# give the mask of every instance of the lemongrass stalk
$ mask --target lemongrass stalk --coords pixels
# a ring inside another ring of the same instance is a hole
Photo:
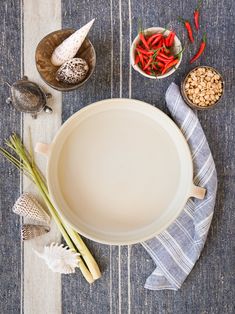
[[[95,280],[101,277],[101,273],[99,268],[95,260],[79,235],[79,234],[67,225],[65,223],[65,227],[70,237],[75,244],[78,248],[84,260],[92,275]]]
[[[77,251],[81,254],[81,252],[80,252],[78,248],[78,251],[71,240],[64,227],[57,213],[54,208],[49,199],[48,191],[45,185],[45,184],[39,175],[36,166],[34,170],[30,163],[26,162],[25,158],[24,160],[28,167],[30,172],[33,172],[35,180],[35,184],[36,184],[48,208],[51,215],[56,223],[58,227],[68,246],[76,252]],[[94,280],[91,274],[82,260],[83,259],[79,259],[79,267],[82,272],[82,273],[86,280],[91,284]]]
[[[0,152],[10,161],[18,168],[25,173],[29,174],[33,182],[35,183],[39,190],[49,210],[59,229],[67,244],[71,249],[80,253],[78,248],[74,244],[71,240],[63,224],[63,222],[58,215],[53,205],[50,200],[48,190],[44,181],[43,177],[34,163],[34,159],[32,154],[30,155],[25,149],[22,143],[18,137],[14,134],[7,143],[8,146],[14,150],[21,159],[21,162],[13,156],[4,149],[0,148]],[[91,283],[95,280],[94,279],[87,267],[81,258],[79,258],[79,267],[83,275],[88,282]],[[84,247],[86,245],[83,243]]]
[[[25,169],[20,161],[10,154],[4,149],[0,147],[0,154],[1,152],[3,156],[21,171],[25,172],[24,173],[24,175],[26,175],[29,179],[33,181],[33,179],[30,174],[30,173],[27,172],[26,169]]]
[[[91,273],[94,279],[95,280],[101,277],[101,273],[99,268],[94,258],[85,244],[77,232],[75,231],[65,223],[64,223],[62,218],[58,216],[57,212],[56,211],[54,212],[53,210],[53,214],[57,215],[58,218],[63,222],[63,226],[78,249]],[[46,205],[50,208],[54,208],[50,200],[49,195],[48,189],[45,184],[43,179],[44,179],[42,175],[39,171],[37,167],[35,167],[35,176],[37,176],[39,181],[41,181],[41,186],[47,196],[48,201],[51,205]]]
[[[48,197],[43,190],[41,184],[43,183],[39,181],[38,178],[35,178],[35,181],[37,186],[40,191],[43,198],[51,215],[56,223],[61,233],[67,244],[70,248],[76,252],[77,250],[67,233],[59,218],[56,214],[54,208],[48,199]],[[94,279],[92,275],[80,257],[79,260],[79,267],[85,279],[90,283],[94,282]]]
[[[64,227],[72,240],[78,249],[84,260],[92,275],[94,279],[95,280],[101,277],[101,273],[97,264],[94,258],[79,235],[78,233],[65,223],[63,223]],[[44,183],[41,187],[45,189],[45,194],[47,194],[49,202],[50,202],[49,197],[49,193],[47,188]],[[35,175],[37,175],[42,180],[41,176],[42,177],[40,173],[38,173],[38,169],[36,167],[35,171]],[[60,219],[63,221],[61,218]]]

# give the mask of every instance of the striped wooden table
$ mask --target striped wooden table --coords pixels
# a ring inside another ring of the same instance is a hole
[[[22,244],[19,235],[22,220],[11,212],[11,207],[22,191],[35,191],[30,182],[19,175],[18,171],[9,165],[7,161],[0,157],[0,265],[0,313],[51,314],[69,313],[104,314],[108,313],[159,314],[171,313],[220,314],[234,313],[232,276],[234,268],[234,256],[232,252],[232,230],[234,223],[235,158],[234,153],[235,142],[234,71],[234,1],[204,0],[201,23],[208,36],[208,46],[206,52],[198,63],[216,66],[224,75],[226,86],[226,94],[221,104],[213,110],[197,113],[204,128],[214,156],[217,167],[219,183],[218,195],[213,222],[203,254],[180,291],[149,291],[144,289],[144,284],[147,277],[154,269],[154,264],[141,245],[125,246],[121,247],[101,245],[90,241],[86,241],[101,267],[103,274],[102,278],[90,286],[85,281],[79,271],[71,275],[61,276],[48,270],[43,261],[35,256],[32,249],[39,249],[53,241],[60,241],[60,236],[54,224],[49,235]],[[177,20],[178,16],[191,17],[197,1],[122,0],[2,0],[0,7],[0,30],[1,38],[0,69],[1,91],[0,126],[0,143],[14,131],[21,135],[28,144],[28,126],[32,131],[33,141],[50,142],[63,121],[81,108],[95,101],[113,97],[128,97],[143,100],[165,111],[164,95],[169,83],[173,80],[178,83],[189,69],[189,52],[187,48],[180,70],[169,78],[159,81],[145,79],[131,69],[129,59],[129,50],[132,39],[136,36],[138,25],[138,18],[142,18],[144,27],[172,25],[185,42],[186,36]],[[95,47],[97,54],[97,66],[94,74],[87,84],[73,92],[62,94],[51,89],[42,82],[36,70],[34,60],[35,47],[42,37],[53,30],[68,27],[79,28],[94,17],[97,19],[89,36]],[[10,92],[4,81],[13,82],[24,74],[52,93],[53,97],[49,104],[53,107],[53,115],[47,115],[43,113],[35,121],[28,115],[21,115],[4,102]],[[45,159],[36,157],[40,167],[45,170]]]

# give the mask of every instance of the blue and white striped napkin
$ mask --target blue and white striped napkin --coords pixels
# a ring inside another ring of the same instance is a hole
[[[179,289],[194,266],[204,246],[213,215],[215,201],[217,188],[217,176],[214,162],[206,138],[199,121],[195,114],[185,103],[181,96],[179,88],[176,84],[172,83],[169,87],[166,93],[166,103],[172,117],[183,133],[189,145],[192,154],[194,169],[194,183],[199,186],[206,188],[207,192],[204,200],[200,200],[193,198],[189,199],[182,213],[168,229],[152,239],[142,243],[144,247],[153,259],[156,264],[156,268],[146,281],[145,288],[153,290],[162,290],[166,289],[175,290]]]

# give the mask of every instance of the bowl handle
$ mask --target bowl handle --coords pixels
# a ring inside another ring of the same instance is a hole
[[[194,197],[198,199],[204,199],[206,193],[206,189],[195,185],[193,184],[192,183],[191,193],[190,193],[191,195],[189,196]]]
[[[36,142],[35,148],[34,150],[36,150],[34,151],[45,156],[48,157],[50,152],[50,145],[48,144],[38,142],[37,144]]]

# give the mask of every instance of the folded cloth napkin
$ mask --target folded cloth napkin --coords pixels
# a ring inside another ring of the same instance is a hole
[[[157,267],[147,279],[145,288],[153,290],[162,290],[166,289],[175,290],[179,289],[194,266],[204,246],[213,215],[215,201],[217,188],[217,176],[214,162],[204,133],[198,119],[192,110],[186,105],[181,96],[179,88],[176,84],[172,83],[169,87],[166,93],[166,103],[173,119],[180,128],[186,139],[191,150],[193,160],[194,172],[194,183],[199,186],[206,188],[207,192],[204,200],[200,200],[193,198],[189,199],[180,215],[168,228],[168,229],[152,239],[142,243],[144,247],[153,259]]]

